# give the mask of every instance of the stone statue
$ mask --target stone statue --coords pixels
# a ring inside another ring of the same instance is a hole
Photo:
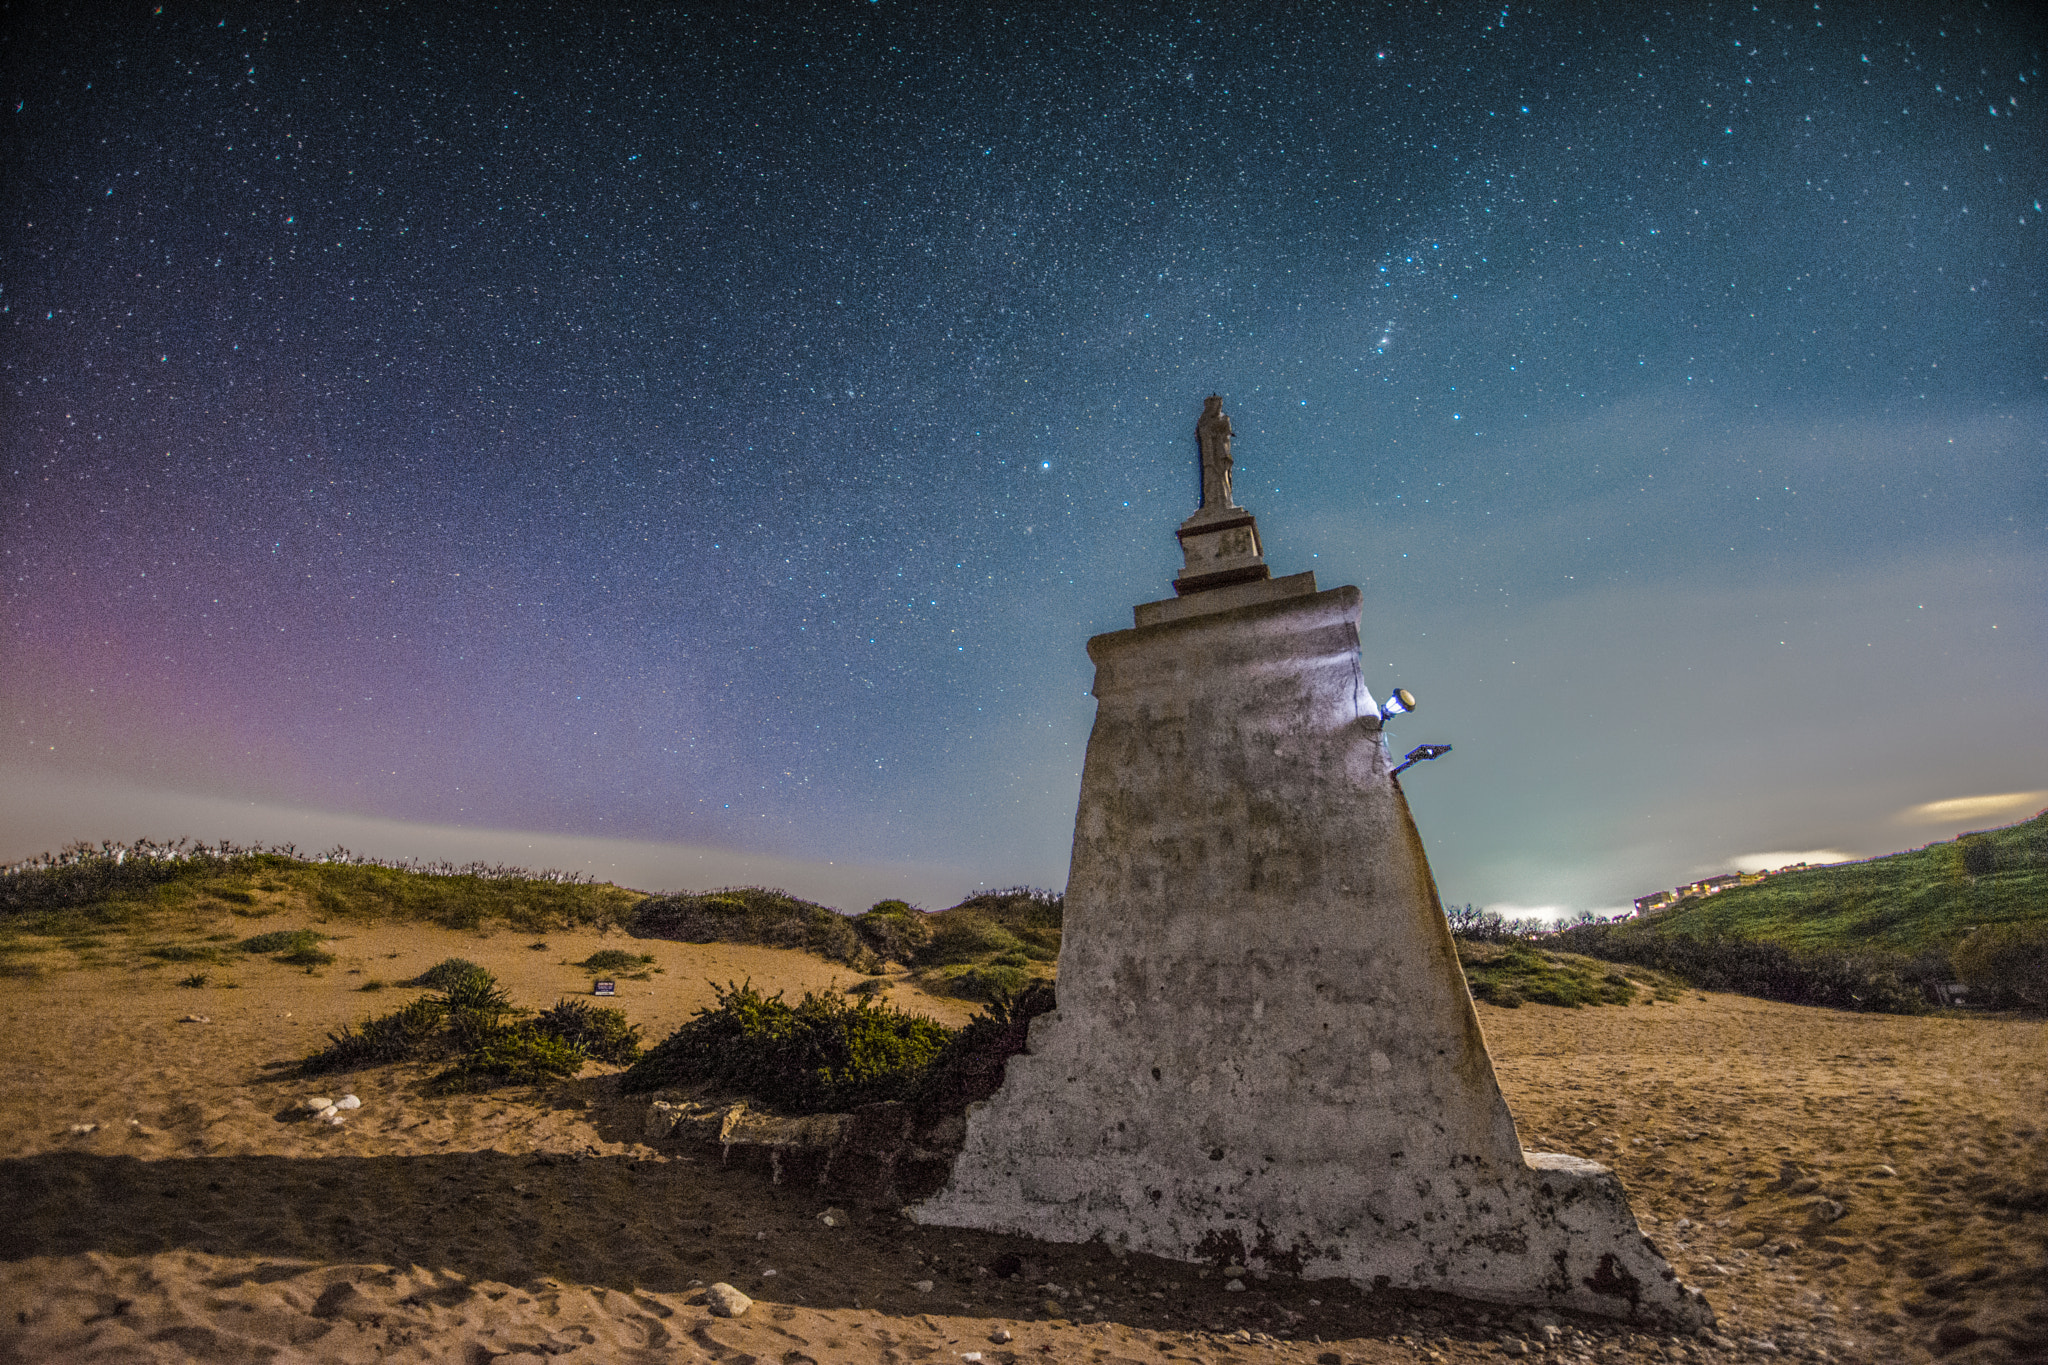
[[[1223,412],[1221,395],[1212,395],[1207,398],[1196,429],[1201,459],[1202,508],[1219,509],[1235,507],[1231,490],[1232,468],[1231,440],[1234,433],[1228,416]]]

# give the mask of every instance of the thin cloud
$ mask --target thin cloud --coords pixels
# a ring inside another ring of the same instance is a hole
[[[2021,816],[2033,813],[2048,805],[2048,789],[1962,797],[1925,803],[1906,808],[1894,817],[1899,823],[1918,824],[1942,824],[1966,822],[2002,816]]]
[[[1734,869],[1744,873],[1771,871],[1798,864],[1823,865],[1855,861],[1860,855],[1831,849],[1802,851],[1781,851],[1738,854],[1729,860]]]

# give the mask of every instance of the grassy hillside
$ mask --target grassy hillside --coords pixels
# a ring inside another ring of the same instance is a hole
[[[325,958],[311,929],[265,934],[264,920],[314,924],[413,921],[469,931],[490,924],[536,934],[559,928],[615,929],[636,937],[687,942],[730,942],[799,949],[871,974],[867,995],[885,990],[891,961],[932,992],[985,1001],[1015,998],[1034,982],[1051,980],[1060,942],[1061,898],[1026,888],[977,895],[946,911],[926,915],[899,901],[884,901],[863,915],[849,916],[780,891],[752,886],[659,897],[574,875],[506,867],[381,863],[338,848],[311,859],[287,848],[83,844],[0,870],[0,976],[30,976],[73,960],[91,964],[115,957],[227,967],[255,952],[314,970]]]
[[[1770,998],[1853,1008],[1897,1010],[1917,1009],[1926,982],[1960,979],[1971,985],[1974,1003],[2035,1007],[2048,1005],[2048,811],[2026,822],[1864,862],[1782,873],[1629,921],[1573,927],[1554,937],[1558,946],[1596,957],[1672,970],[1703,986],[1741,990]]]
[[[1912,955],[1932,950],[1950,951],[1979,926],[2048,921],[2048,811],[2022,823],[1859,863],[1778,873],[1762,881],[1679,903],[1671,909],[1616,926],[1618,933],[1701,939],[1730,938],[1773,942],[1795,950],[1870,950]]]

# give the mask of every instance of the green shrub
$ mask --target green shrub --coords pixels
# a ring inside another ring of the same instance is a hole
[[[276,960],[283,963],[307,967],[310,971],[312,967],[332,964],[336,959],[336,955],[316,947],[308,946],[295,949],[279,956]]]
[[[954,911],[942,913],[931,926],[931,937],[915,957],[918,965],[928,966],[970,963],[990,956],[1023,950],[1022,940],[1000,924],[975,914]]]
[[[919,1072],[941,1052],[954,1033],[942,1024],[869,999],[854,1000],[838,993],[807,993],[795,1007],[744,984],[716,990],[717,1001],[653,1048],[624,1075],[621,1088],[632,1094],[672,1085],[718,1082],[733,1086],[763,1103],[799,1114],[849,1108],[874,1101],[907,1098]]]
[[[1928,972],[1940,974],[1938,954],[1911,958],[1897,954],[1827,950],[1796,952],[1778,943],[1616,933],[1614,925],[1589,925],[1562,931],[1549,941],[1578,953],[1668,972],[1703,990],[1726,990],[1779,1001],[1868,1012],[1916,1014],[1926,1010],[1920,983]]]
[[[615,1009],[594,1007],[583,1001],[562,1000],[556,1006],[540,1014],[533,1022],[536,1029],[576,1046],[593,1059],[620,1065],[633,1063],[640,1055],[639,1026],[630,1023],[623,1012]]]
[[[1045,982],[1029,984],[1015,996],[995,999],[948,1042],[944,1050],[915,1078],[910,1099],[927,1121],[941,1114],[962,1111],[968,1105],[988,1098],[1002,1086],[1007,1060],[1025,1049],[1031,1020],[1057,1007],[1055,989]]]
[[[443,990],[470,975],[484,973],[484,969],[472,962],[458,958],[450,958],[442,961],[404,984],[438,990]]]
[[[210,978],[209,973],[201,972],[181,979],[177,984],[181,987],[188,988],[202,988],[206,986]]]
[[[485,1045],[505,1028],[504,1017],[513,1010],[508,995],[491,974],[476,967],[442,988],[442,998],[446,1008],[448,1026],[458,1046],[467,1052]]]
[[[654,957],[617,949],[604,949],[596,952],[575,965],[594,972],[623,971],[633,970],[654,962]]]
[[[1969,988],[1971,1005],[2039,1010],[2048,1007],[2048,924],[1998,924],[1977,929],[1955,949],[1952,959],[1956,973]]]
[[[914,961],[918,952],[931,940],[932,930],[923,912],[900,900],[885,900],[877,903],[864,914],[853,920],[853,928],[865,944],[880,958],[909,964]]]
[[[929,984],[944,987],[947,992],[964,999],[991,1002],[1010,999],[1021,993],[1032,981],[1031,975],[1022,965],[1007,965],[999,958],[996,964],[970,966],[957,972],[935,978]]]
[[[328,1034],[330,1046],[306,1058],[300,1068],[303,1073],[312,1074],[410,1060],[421,1054],[434,1041],[446,1017],[446,1004],[432,997],[420,997],[392,1014],[365,1021],[359,1028],[344,1025],[339,1033]]]
[[[307,929],[270,931],[269,932],[241,940],[236,946],[245,952],[261,954],[296,952],[317,948],[319,937],[314,931]]]
[[[877,964],[877,957],[854,929],[854,921],[823,906],[776,891],[757,888],[730,888],[705,895],[679,895],[650,898],[636,906],[631,931],[636,937],[698,942],[732,942],[801,949],[864,971]]]
[[[587,1061],[584,1052],[575,1044],[528,1024],[494,1030],[469,1047],[455,1066],[434,1080],[438,1088],[454,1090],[482,1089],[501,1084],[535,1084],[576,1075]]]

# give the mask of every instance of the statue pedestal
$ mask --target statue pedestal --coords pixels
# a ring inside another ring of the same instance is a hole
[[[1087,750],[1068,887],[1056,1012],[1040,1017],[996,1096],[970,1110],[965,1145],[946,1188],[909,1212],[920,1223],[999,1230],[1061,1242],[1096,1240],[1176,1260],[1228,1263],[1511,1303],[1572,1308],[1662,1325],[1704,1326],[1713,1313],[1642,1237],[1614,1175],[1587,1160],[1524,1152],[1497,1083],[1413,821],[1381,747],[1378,711],[1360,676],[1357,588],[1317,592],[1311,574],[1213,589],[1137,608],[1138,627],[1090,640],[1099,709]],[[1198,518],[1182,529],[1182,541],[1240,529]],[[1201,561],[1220,566],[1245,554],[1234,549]]]
[[[1184,569],[1173,585],[1178,596],[1269,578],[1269,572],[1253,515],[1246,509],[1232,505],[1212,509],[1206,506],[1182,524],[1177,532],[1184,554]]]

